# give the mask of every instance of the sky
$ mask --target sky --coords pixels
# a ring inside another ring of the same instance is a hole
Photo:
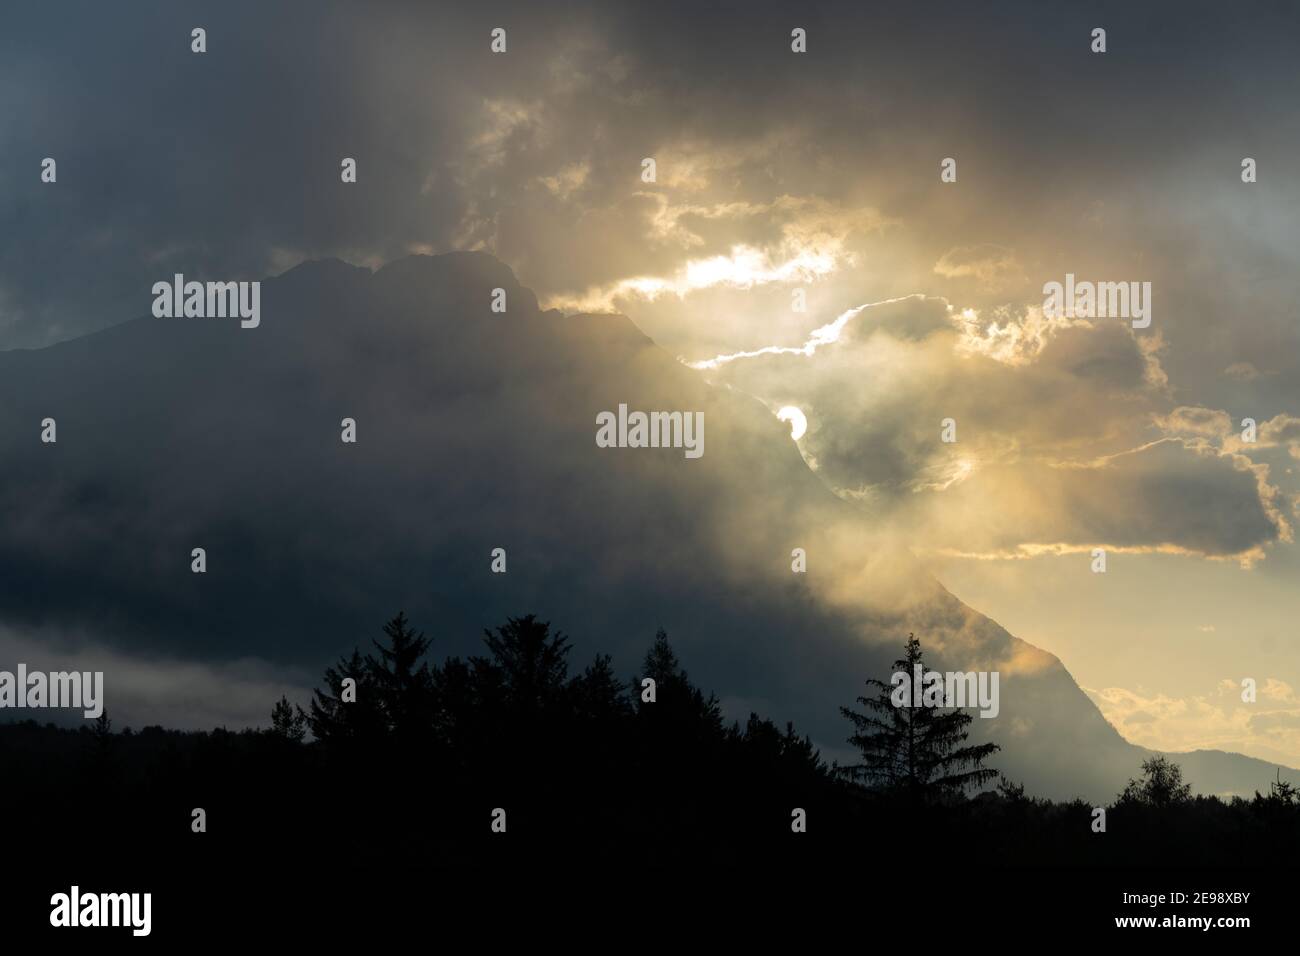
[[[477,4],[455,11],[436,4],[49,4],[4,11],[0,50],[0,349],[44,348],[147,314],[151,283],[172,276],[257,279],[327,256],[375,269],[409,254],[481,249],[503,260],[546,309],[620,313],[704,379],[808,417],[797,452],[822,482],[930,568],[958,598],[1059,658],[1126,739],[1158,749],[1224,748],[1300,766],[1300,595],[1294,527],[1300,514],[1300,324],[1296,323],[1297,76],[1291,42],[1300,14],[1286,5],[1048,4]],[[1151,282],[1151,325],[1044,315],[1044,283],[1079,280]],[[57,159],[57,188],[39,182],[42,158]],[[357,159],[358,183],[340,186],[341,158]],[[207,53],[190,52],[193,27],[207,29]],[[791,52],[793,28],[807,30],[807,53]],[[506,29],[507,52],[489,50],[494,27]],[[1106,29],[1107,52],[1090,51],[1093,28]],[[1093,548],[1107,550],[1106,574],[1091,571]],[[1239,683],[1256,680],[1258,701],[1241,702]],[[1257,161],[1257,182],[1241,181],[1243,157]],[[940,181],[943,159],[956,159],[956,182]],[[957,441],[939,441],[942,420],[953,419]],[[1242,418],[1257,422],[1256,441],[1242,441]]]

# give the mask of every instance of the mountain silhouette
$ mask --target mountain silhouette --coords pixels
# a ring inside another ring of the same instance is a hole
[[[667,628],[701,685],[718,691],[728,718],[756,710],[809,734],[829,759],[849,754],[839,707],[856,698],[866,677],[884,677],[909,631],[923,638],[931,668],[1000,670],[1000,714],[971,722],[971,742],[998,742],[998,769],[1039,796],[1103,800],[1119,791],[1151,752],[1124,741],[1057,660],[959,602],[820,481],[766,407],[740,392],[714,386],[653,343],[625,316],[545,312],[505,265],[483,252],[400,259],[374,272],[335,260],[311,261],[263,283],[260,327],[244,330],[236,319],[141,318],[45,349],[0,352],[0,449],[7,475],[0,487],[0,625],[17,632],[93,642],[126,659],[169,658],[208,664],[250,659],[307,670],[348,649],[395,606],[443,628],[430,636],[436,654],[469,654],[484,625],[525,609],[564,623],[580,656],[611,652],[619,674],[634,670],[655,627]],[[705,413],[705,454],[689,460],[679,448],[599,448],[594,439],[598,413],[628,409]],[[1235,754],[1201,751],[1182,760],[1197,791],[1249,793],[1275,779],[1275,766]],[[191,572],[193,548],[206,549],[207,572]],[[807,574],[791,573],[794,548],[808,555]],[[39,440],[46,417],[57,422],[57,443]],[[344,418],[356,420],[356,443],[339,440]],[[505,290],[507,311],[492,312],[493,289]],[[506,551],[506,573],[490,569],[496,548]],[[105,674],[111,711],[115,675]]]

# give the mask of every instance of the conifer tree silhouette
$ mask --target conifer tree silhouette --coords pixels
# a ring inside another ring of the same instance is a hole
[[[575,677],[572,683],[574,702],[577,714],[582,719],[606,723],[618,722],[631,714],[631,706],[626,696],[627,686],[615,676],[610,655],[598,655],[582,674]]]
[[[567,656],[571,648],[567,637],[561,632],[551,635],[548,622],[538,621],[533,614],[520,618],[510,618],[494,631],[485,630],[483,638],[491,656],[470,658],[476,677],[481,683],[480,695],[488,704],[494,696],[512,717],[551,712],[561,703],[567,680]]]
[[[315,689],[306,720],[314,736],[324,742],[375,740],[392,737],[394,742],[414,743],[433,734],[437,725],[435,676],[427,663],[422,660],[431,642],[421,633],[413,629],[403,613],[399,613],[382,627],[387,643],[371,640],[379,655],[369,654],[362,657],[358,649],[325,672],[326,690]],[[343,700],[343,683],[348,677],[356,681],[356,700]]]
[[[429,735],[434,727],[435,698],[433,677],[428,664],[421,660],[432,642],[421,633],[411,628],[404,614],[400,613],[386,623],[383,630],[388,639],[387,645],[372,641],[380,656],[366,655],[366,667],[371,686],[388,731],[403,741],[414,741]]]
[[[768,772],[788,778],[823,775],[826,771],[826,766],[809,737],[800,737],[796,732],[792,723],[788,721],[784,733],[770,720],[761,718],[756,713],[751,713],[743,734],[737,735],[749,751],[751,760],[761,762]]]
[[[656,701],[653,705],[642,701],[640,694],[636,697],[638,715],[648,717],[657,725],[676,733],[693,735],[697,740],[710,739],[721,739],[724,733],[724,725],[719,701],[713,693],[707,696],[691,682],[670,644],[666,633],[661,627],[656,634],[654,642],[644,658],[642,677],[654,679],[656,688]],[[638,680],[633,688],[641,686]]]
[[[491,786],[499,802],[509,798],[540,813],[549,793],[562,786],[575,768],[567,660],[570,649],[568,638],[532,615],[508,619],[504,625],[483,632],[488,655],[469,658],[470,700],[474,711],[464,719],[476,749],[463,757],[481,783]]]
[[[433,730],[439,741],[449,747],[454,759],[459,760],[479,750],[486,722],[484,708],[480,704],[480,695],[473,666],[458,658],[448,658],[442,666],[431,669],[432,692],[438,704],[434,714]]]
[[[294,708],[283,694],[281,700],[275,703],[272,710],[272,733],[291,743],[301,743],[306,735],[307,716],[300,707]]]
[[[635,749],[638,783],[647,804],[647,817],[662,834],[674,833],[678,839],[692,832],[702,838],[720,819],[710,820],[700,813],[705,793],[719,797],[719,786],[727,784],[726,760],[729,736],[723,721],[720,703],[713,694],[705,695],[690,680],[669,643],[667,634],[661,627],[645,657],[640,678],[633,682]],[[655,702],[645,701],[641,688],[645,677],[655,681]],[[664,767],[674,767],[673,773],[662,773]]]
[[[1238,864],[1243,853],[1290,858],[1300,853],[1300,793],[1279,773],[1253,801],[1190,795],[1179,768],[1164,756],[1148,761],[1129,788],[1110,840],[1091,840],[1085,822],[1092,802],[1052,803],[1005,779],[997,791],[912,814],[922,800],[893,803],[828,772],[808,737],[759,715],[724,729],[717,697],[695,687],[661,629],[630,685],[616,678],[610,657],[597,656],[577,676],[568,676],[568,639],[529,615],[487,633],[484,657],[424,663],[428,643],[399,613],[370,657],[354,651],[329,669],[307,715],[283,697],[272,705],[272,732],[182,731],[147,725],[134,735],[114,734],[107,713],[72,730],[30,720],[0,725],[0,763],[29,785],[0,793],[0,812],[30,822],[18,836],[37,851],[79,805],[76,781],[91,781],[108,830],[131,834],[128,852],[173,846],[176,807],[221,805],[224,843],[244,857],[274,843],[310,860],[323,834],[360,867],[426,864],[431,859],[468,869],[508,847],[500,860],[584,860],[597,872],[618,872],[631,845],[639,860],[666,866],[781,865],[783,872],[838,863],[846,841],[864,845],[890,839],[911,823],[942,845],[957,837],[1015,864],[1075,862],[1147,865],[1153,857],[1183,865]],[[964,747],[966,722],[926,709],[893,708],[887,684],[876,680],[852,739],[864,752],[864,765],[845,775],[929,798],[959,791],[991,748]],[[434,743],[410,740],[397,730],[428,690]],[[487,831],[484,807],[508,806],[511,838],[505,844]],[[266,784],[260,792],[309,794],[308,800],[264,801],[243,792],[249,778]],[[413,805],[431,826],[404,827],[402,811]],[[306,724],[315,724],[317,741],[286,746]],[[345,677],[359,682],[356,703],[340,701]],[[641,678],[656,680],[656,702],[642,701]],[[922,659],[914,637],[900,669]],[[909,729],[915,776],[907,776]],[[808,829],[792,829],[796,808]]]
[[[841,773],[850,779],[923,802],[939,801],[996,778],[998,771],[981,766],[985,759],[1001,748],[993,743],[965,747],[971,715],[962,710],[920,706],[894,706],[891,697],[892,685],[872,677],[865,682],[876,694],[856,698],[866,709],[864,713],[842,706],[841,713],[850,720],[856,730],[847,740],[861,752],[863,763],[842,768]],[[915,666],[923,663],[920,642],[910,633],[904,657],[894,662],[894,670],[913,675]]]
[[[350,657],[341,658],[337,666],[327,668],[324,675],[326,690],[314,689],[307,718],[313,737],[328,745],[371,741],[382,738],[385,722],[370,675],[371,669],[355,648]],[[356,701],[344,701],[344,681],[349,678],[356,682]]]

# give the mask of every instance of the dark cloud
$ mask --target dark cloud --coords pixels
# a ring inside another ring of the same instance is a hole
[[[831,741],[825,700],[851,697],[858,674],[888,662],[908,603],[953,656],[1016,657],[1014,639],[933,590],[901,555],[934,527],[911,511],[917,504],[959,500],[1023,458],[1034,464],[988,490],[1006,518],[983,543],[1098,538],[1229,555],[1275,539],[1262,478],[1230,453],[1173,441],[1149,447],[1151,419],[1179,405],[1259,409],[1258,421],[1296,413],[1294,187],[1280,172],[1295,151],[1294,10],[1280,6],[1234,19],[1212,4],[1109,5],[1068,11],[1028,2],[992,10],[957,2],[878,9],[848,4],[602,4],[31,4],[3,12],[0,51],[0,348],[57,347],[0,353],[1,615],[26,641],[77,640],[105,655],[199,661],[231,684],[234,662],[256,657],[288,684],[402,606],[434,633],[439,651],[468,652],[480,627],[534,609],[630,666],[658,623],[674,631],[694,672],[734,700],[762,700]],[[1042,282],[1068,273],[1154,282],[1154,334],[1143,341],[1118,324],[1045,329],[1034,313]],[[706,410],[705,458],[599,456],[593,414],[622,402]],[[177,272],[199,279],[280,278],[266,285],[264,328],[145,319],[152,284]],[[831,349],[739,360],[705,380],[671,359],[802,344],[848,307],[898,298]],[[1031,738],[1072,683],[1049,661],[1052,677],[1005,705],[1006,725]],[[1074,725],[1112,777],[1133,773],[1132,752],[1086,707]],[[786,402],[809,412],[809,470],[770,412]],[[541,312],[542,304],[597,298],[624,308],[664,351],[626,319]],[[940,418],[957,417],[969,478],[934,443]],[[797,544],[827,573],[792,584],[787,555]],[[1042,789],[1081,790],[1090,770],[1064,767]],[[493,251],[523,279],[488,257],[403,258],[470,247]],[[343,415],[359,418],[362,455],[336,440]],[[1245,188],[1236,175],[1243,154],[1260,157],[1261,183]],[[1066,474],[1053,465],[1124,454],[1113,466]],[[487,313],[485,288],[510,291],[509,319]],[[187,554],[200,540],[212,556],[207,576],[190,575]],[[511,551],[505,579],[482,574],[496,545]],[[1102,22],[1112,51],[1089,55],[1087,33]],[[59,445],[39,446],[37,422],[59,419]],[[809,55],[789,54],[791,26],[809,29]],[[959,183],[938,184],[938,159],[958,158]],[[488,53],[493,26],[509,28],[509,55]],[[1247,361],[1268,375],[1223,378],[1222,368]],[[359,183],[338,182],[342,157],[358,158]],[[38,182],[42,157],[58,158],[58,184]],[[1070,523],[1036,518],[1064,502],[1078,511]],[[192,27],[208,29],[209,53],[188,52]],[[658,159],[658,183],[638,179],[646,156]],[[809,311],[793,312],[790,291],[807,286]],[[900,513],[909,529],[863,519]]]
[[[739,238],[770,245],[781,227],[738,212],[719,229],[690,209],[818,196],[853,218],[868,207],[901,224],[885,245],[870,228],[846,232],[861,283],[839,306],[911,292],[949,292],[931,267],[954,250],[998,247],[1024,266],[1024,281],[1008,291],[1032,302],[1043,279],[1097,260],[1098,239],[1126,255],[1160,240],[1143,222],[1168,222],[1171,206],[1197,207],[1212,160],[1234,169],[1243,151],[1288,156],[1288,104],[1298,90],[1286,43],[1295,13],[1281,8],[1225,19],[1214,5],[1116,5],[1066,12],[1027,2],[991,12],[957,2],[895,9],[887,20],[851,4],[658,4],[654,16],[602,4],[366,5],[296,2],[263,7],[180,3],[29,5],[7,11],[0,41],[6,127],[0,159],[0,207],[8,224],[0,253],[0,345],[40,345],[141,314],[148,283],[171,270],[247,279],[327,254],[376,265],[408,253],[483,245],[505,258],[540,295],[575,294],[635,275],[670,275],[686,255],[725,254]],[[665,233],[657,195],[701,243],[687,248]],[[938,192],[937,160],[953,154],[960,162],[958,192]],[[1087,52],[1088,33],[1103,19],[1112,45],[1103,59]],[[659,187],[644,190],[638,178],[645,155],[660,159]],[[359,158],[360,182],[342,189],[337,168],[342,156]],[[809,54],[789,54],[789,31],[796,21],[810,32]],[[1258,269],[1259,255],[1229,244],[1209,251]],[[496,25],[509,29],[510,53],[490,55],[487,32]],[[47,155],[61,162],[57,187],[38,182],[38,162]],[[209,53],[189,53],[189,30],[199,24],[209,30]],[[1194,131],[1213,127],[1225,154],[1212,156]],[[971,304],[994,304],[975,288]]]
[[[948,595],[856,509],[829,494],[764,405],[735,391],[711,387],[619,316],[569,316],[543,311],[500,262],[479,253],[402,259],[374,273],[331,260],[300,267],[264,284],[262,325],[246,331],[235,320],[147,318],[44,350],[0,353],[0,434],[9,468],[0,492],[1,617],[15,636],[3,650],[45,661],[101,661],[119,708],[135,722],[175,717],[180,696],[193,699],[189,719],[243,720],[370,635],[400,607],[431,634],[437,655],[476,653],[481,628],[532,610],[573,634],[579,656],[611,651],[621,672],[631,675],[656,627],[665,626],[695,676],[736,705],[762,699],[779,719],[793,719],[835,754],[843,734],[832,701],[851,700],[865,676],[888,667],[909,629],[924,632],[935,665],[999,667],[1020,683],[1004,689],[998,726],[1023,738],[1015,760],[1018,776],[1064,794],[1118,779],[1135,757],[1050,656],[1022,644]],[[596,414],[621,403],[633,408],[697,410],[705,413],[705,455],[692,461],[678,449],[610,450],[594,444]],[[1099,741],[1094,762],[1058,775],[1051,755],[1061,720]],[[358,444],[343,445],[338,424],[344,416],[357,420]],[[40,420],[57,419],[58,443],[39,442]],[[489,312],[490,290],[506,289],[508,313]],[[207,549],[207,573],[190,572],[191,548]],[[490,551],[506,548],[507,574],[490,573]],[[808,574],[790,572],[795,546],[808,553]]]

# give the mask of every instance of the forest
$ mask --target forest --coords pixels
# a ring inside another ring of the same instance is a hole
[[[632,857],[647,866],[836,863],[865,853],[906,856],[920,846],[1009,867],[1276,865],[1300,850],[1300,793],[1281,779],[1249,799],[1194,796],[1176,761],[1154,756],[1107,807],[1037,799],[996,771],[998,744],[967,745],[965,709],[895,707],[886,675],[864,675],[863,696],[841,704],[846,738],[862,758],[852,765],[827,764],[809,738],[758,714],[728,723],[716,696],[695,685],[662,629],[650,641],[638,674],[620,677],[606,655],[575,667],[568,637],[530,614],[485,631],[480,655],[431,660],[431,641],[400,614],[383,626],[381,636],[329,666],[309,702],[268,701],[268,727],[235,731],[114,728],[110,710],[75,730],[27,721],[0,726],[0,809],[6,821],[23,821],[7,842],[40,853],[62,841],[99,854],[248,864],[266,856],[348,860],[354,865],[521,866],[568,860],[595,867]],[[921,640],[909,636],[896,667],[909,671],[924,664]]]

